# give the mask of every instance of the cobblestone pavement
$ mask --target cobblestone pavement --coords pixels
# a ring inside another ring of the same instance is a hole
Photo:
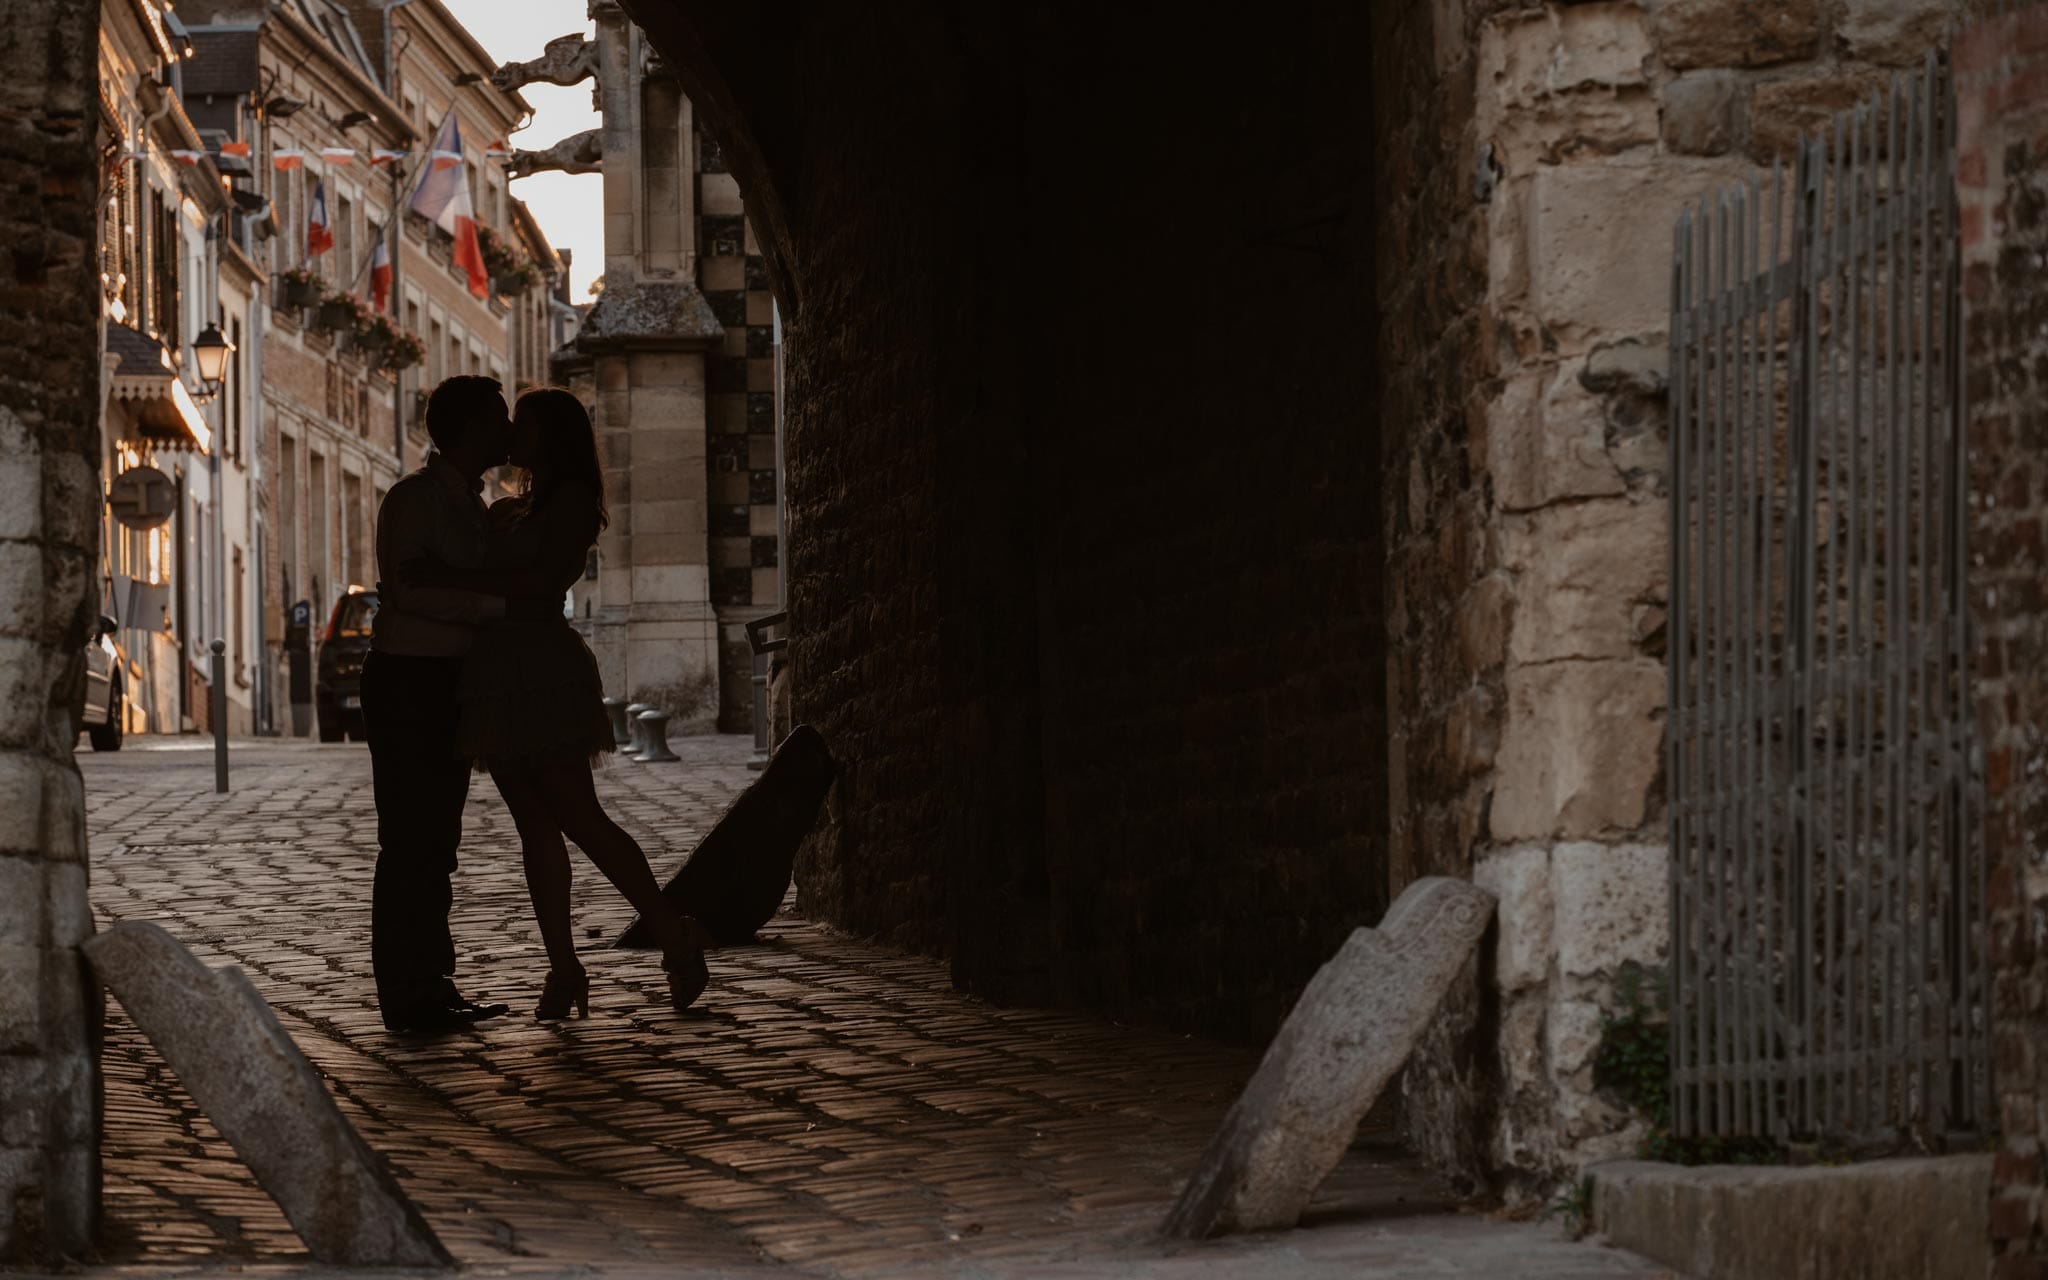
[[[525,1016],[546,966],[525,898],[511,822],[486,779],[472,786],[455,920],[465,990],[514,1004],[515,1015],[438,1041],[389,1035],[372,1005],[366,942],[375,836],[367,756],[362,747],[277,743],[238,745],[232,792],[213,795],[210,753],[194,740],[141,740],[117,755],[85,755],[96,906],[102,921],[155,919],[210,962],[242,965],[454,1254],[478,1274],[732,1274],[775,1268],[820,1275],[1230,1275],[1644,1277],[1660,1274],[1625,1253],[1562,1242],[1555,1229],[1462,1214],[1379,1133],[1368,1132],[1322,1194],[1305,1230],[1248,1240],[1169,1247],[1150,1233],[1254,1060],[1242,1052],[1057,1012],[999,1009],[952,992],[942,965],[863,943],[785,913],[764,931],[761,945],[713,953],[711,990],[690,1016],[665,1010],[657,955],[598,949],[631,914],[589,865],[579,863],[575,912],[593,980],[591,1019],[542,1025]],[[105,1264],[125,1270],[309,1272],[300,1242],[120,1009],[108,1005]],[[599,773],[606,801],[666,874],[749,778],[743,739],[685,740],[676,765],[615,764]]]

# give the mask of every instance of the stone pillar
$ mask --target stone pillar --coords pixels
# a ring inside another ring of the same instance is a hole
[[[1474,973],[1417,1053],[1406,1082],[1411,1137],[1440,1164],[1514,1194],[1539,1197],[1591,1160],[1634,1153],[1643,1124],[1592,1086],[1602,1011],[1624,966],[1665,963],[1668,865],[1661,771],[1666,588],[1665,355],[1673,219],[1687,202],[1757,172],[1938,42],[1961,0],[1829,5],[1813,0],[1594,0],[1513,5],[1436,0],[1389,8],[1375,32],[1374,73],[1386,111],[1375,143],[1389,205],[1380,264],[1383,387],[1393,888],[1420,874],[1469,875],[1499,898],[1500,931],[1489,972]]]
[[[2048,1103],[2048,949],[2040,931],[2048,913],[2048,706],[2048,508],[2048,281],[2038,265],[2048,250],[2048,20],[2048,7],[2032,6],[1980,22],[1962,32],[1954,48],[1966,338],[1973,671],[1984,760],[1986,852],[1991,861],[1992,1067],[2001,1128],[1990,1217],[1995,1277],[2037,1276],[2048,1264],[2048,1221],[2044,1221],[2043,1103]]]
[[[10,252],[0,257],[0,342],[11,355],[0,383],[0,1261],[48,1262],[82,1253],[91,1243],[98,1213],[100,1097],[97,1057],[101,997],[77,949],[93,927],[88,902],[83,786],[71,754],[75,732],[71,704],[83,677],[82,654],[93,612],[100,489],[96,411],[100,344],[96,273],[98,0],[0,0],[0,23],[23,56],[0,87],[1,220]]]
[[[605,463],[612,522],[599,543],[599,582],[587,628],[608,694],[633,699],[661,685],[717,680],[717,619],[711,604],[707,503],[708,410],[705,355],[725,332],[694,280],[697,249],[693,174],[695,135],[690,103],[638,31],[615,4],[600,0],[591,9],[597,28],[597,96],[605,118],[602,129],[606,254],[605,288],[574,344],[592,370],[593,415]]]

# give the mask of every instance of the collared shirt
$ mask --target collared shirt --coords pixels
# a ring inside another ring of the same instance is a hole
[[[429,556],[456,568],[475,568],[483,561],[489,534],[489,516],[479,496],[481,485],[470,482],[455,465],[436,451],[422,468],[400,479],[387,493],[377,516],[376,556],[380,582],[380,603],[373,625],[372,649],[399,656],[458,657],[469,650],[477,627],[505,617],[504,598],[451,588],[408,587],[399,580],[399,567],[409,560]]]

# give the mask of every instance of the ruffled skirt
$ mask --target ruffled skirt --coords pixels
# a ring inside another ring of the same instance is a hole
[[[532,766],[558,764],[568,759],[593,762],[616,750],[596,661],[580,635],[564,620],[539,623],[501,623],[481,630],[462,670],[458,694],[460,709],[457,741],[462,752],[475,758],[482,769],[497,761]]]

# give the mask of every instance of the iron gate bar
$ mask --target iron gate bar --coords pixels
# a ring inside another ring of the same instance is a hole
[[[1945,67],[1934,58],[1799,144],[1793,162],[1701,200],[1674,223],[1671,280],[1671,601],[1666,759],[1672,845],[1673,1117],[1681,1132],[1876,1141],[1988,1128],[1983,910],[1986,889],[1967,698],[1963,462],[1953,129]]]

